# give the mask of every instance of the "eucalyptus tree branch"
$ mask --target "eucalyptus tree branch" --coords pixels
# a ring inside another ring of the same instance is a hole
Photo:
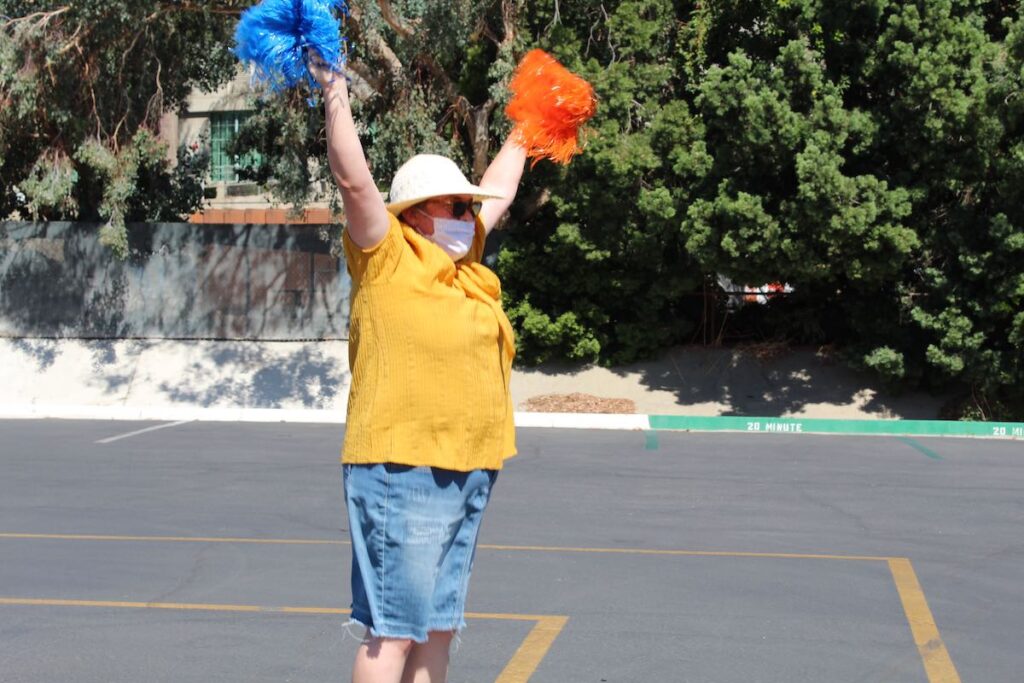
[[[382,17],[389,27],[390,27],[403,38],[407,38],[411,36],[415,33],[414,29],[404,26],[395,12],[389,0],[377,0],[377,4],[380,9]]]
[[[156,88],[153,94],[147,103],[144,116],[144,120],[150,120],[153,124],[158,122],[163,113],[163,88],[161,82],[162,62],[157,58],[157,68],[155,76],[155,84]]]
[[[519,4],[517,0],[502,0],[501,8],[502,12],[503,38],[500,45],[507,45],[512,44],[515,38],[516,30],[516,20],[518,16]],[[556,14],[558,5],[556,1]]]
[[[417,61],[428,70],[433,77],[437,80],[445,94],[450,104],[455,105],[460,99],[464,99],[451,79],[444,69],[430,53],[422,52],[417,57]]]
[[[346,28],[348,36],[353,43],[365,45],[370,53],[385,63],[388,73],[392,78],[397,79],[403,74],[405,67],[383,37],[374,31],[363,32],[361,25],[363,13],[360,7],[352,6],[349,15],[351,21],[346,22]],[[349,69],[358,75],[377,92],[384,92],[384,80],[380,74],[375,74],[369,65],[356,61],[351,61],[346,65]]]
[[[384,84],[380,77],[374,73],[371,67],[363,62],[352,61],[346,64],[346,69],[353,73],[360,80],[354,82],[352,88],[353,94],[363,95],[356,92],[356,83],[360,81],[371,90],[379,94],[384,92]]]
[[[473,152],[473,165],[472,172],[475,183],[484,175],[490,162],[489,150],[490,144],[490,118],[497,103],[489,98],[484,104],[473,108],[467,119],[469,127]]]
[[[60,15],[70,10],[72,6],[68,5],[54,10],[36,12],[19,17],[12,18],[2,24],[2,28],[6,29],[19,23],[28,22],[34,19],[38,19],[31,28],[40,28],[46,24],[55,17]]]
[[[226,3],[227,6],[217,7],[210,4],[194,4],[187,2],[175,2],[169,3],[165,2],[160,5],[162,10],[182,11],[239,16],[249,6],[243,7],[239,6],[235,7],[231,2]]]

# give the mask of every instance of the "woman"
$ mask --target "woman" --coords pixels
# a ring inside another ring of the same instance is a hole
[[[481,518],[503,460],[515,454],[509,379],[514,349],[511,327],[501,307],[498,277],[480,263],[486,236],[512,203],[523,172],[527,152],[511,140],[505,143],[477,186],[470,183],[451,160],[433,155],[413,156],[395,175],[386,205],[372,178],[353,123],[345,78],[334,75],[320,62],[310,67],[324,90],[329,162],[342,196],[347,222],[344,238],[347,265],[353,281],[349,348],[352,377],[342,463],[353,550],[352,620],[368,627],[353,668],[353,683],[421,683],[446,681],[450,642],[463,625],[464,604]]]

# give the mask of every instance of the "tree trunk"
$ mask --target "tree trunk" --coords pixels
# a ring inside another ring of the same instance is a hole
[[[489,123],[490,117],[496,105],[492,100],[470,110],[468,118],[470,141],[472,148],[472,182],[476,183],[482,178],[490,162],[489,150],[490,144]]]

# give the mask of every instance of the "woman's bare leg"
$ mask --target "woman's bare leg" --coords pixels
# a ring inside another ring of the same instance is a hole
[[[431,631],[428,635],[428,641],[424,643],[413,643],[411,652],[405,664],[405,668],[400,683],[444,683],[447,679],[450,646],[454,633],[450,631]]]
[[[414,644],[411,640],[372,637],[368,632],[357,651],[352,674],[352,683],[399,683],[404,680],[403,673]]]

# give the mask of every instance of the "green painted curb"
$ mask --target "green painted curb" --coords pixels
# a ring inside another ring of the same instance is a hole
[[[720,417],[693,417],[670,415],[649,415],[650,429],[701,431],[735,431],[753,433],[811,433],[826,434],[984,437],[1006,439],[1024,439],[1024,423],[1012,422],[982,422],[923,420],[851,420],[808,418],[743,417],[732,416]]]

